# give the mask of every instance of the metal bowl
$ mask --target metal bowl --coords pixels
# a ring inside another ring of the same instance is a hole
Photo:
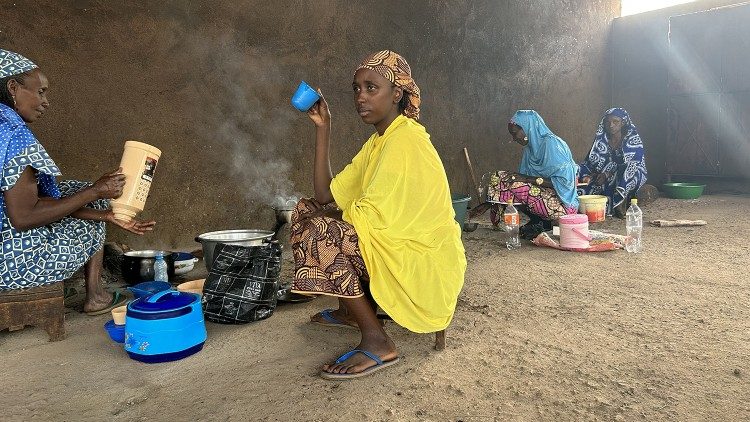
[[[153,267],[156,255],[162,255],[167,264],[168,276],[170,279],[175,276],[174,257],[171,251],[159,250],[138,250],[136,251],[129,251],[124,253],[122,258],[121,269],[123,277],[128,284],[136,284],[141,282],[154,280],[154,271]]]
[[[220,243],[244,246],[258,246],[271,239],[274,234],[273,231],[249,229],[238,229],[234,230],[227,230],[210,232],[202,234],[196,237],[195,241],[201,243],[204,255],[204,264],[209,271],[214,259],[214,251],[216,246]]]

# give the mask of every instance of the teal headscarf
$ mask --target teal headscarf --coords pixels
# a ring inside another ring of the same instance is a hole
[[[578,167],[573,159],[571,151],[564,140],[552,133],[538,113],[533,110],[519,110],[513,116],[510,122],[521,127],[528,138],[528,143],[524,148],[519,168],[519,172],[528,176],[541,177],[551,180],[557,194],[562,202],[568,207],[578,208],[578,200],[576,190],[576,176]]]

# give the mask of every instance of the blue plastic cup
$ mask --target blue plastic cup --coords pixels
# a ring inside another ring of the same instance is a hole
[[[300,111],[305,112],[309,110],[320,98],[320,95],[311,87],[304,81],[302,81],[292,97],[291,102],[294,107]]]

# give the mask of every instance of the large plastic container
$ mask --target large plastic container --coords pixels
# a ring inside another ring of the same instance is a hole
[[[455,218],[462,230],[466,219],[468,204],[471,199],[471,197],[464,194],[451,194],[452,203],[455,213]]]
[[[172,361],[184,358],[201,350],[207,337],[200,296],[196,294],[167,290],[155,294],[139,298],[128,304],[125,329],[125,350],[132,359],[147,363],[152,363]]]
[[[588,230],[589,218],[583,214],[571,214],[560,217],[559,221],[560,235],[560,246],[567,249],[586,249],[590,247],[590,236]]]
[[[578,195],[579,203],[579,213],[587,215],[589,223],[601,222],[605,221],[607,201],[608,201],[608,197],[603,195]]]
[[[126,181],[122,195],[111,202],[112,209],[116,218],[128,222],[144,209],[145,204],[151,185],[156,167],[161,154],[159,149],[147,144],[135,141],[126,141],[120,165],[126,177]]]

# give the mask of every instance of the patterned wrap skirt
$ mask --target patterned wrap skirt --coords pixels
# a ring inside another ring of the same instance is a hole
[[[67,217],[42,227],[16,232],[5,215],[3,222],[3,247],[0,265],[0,290],[37,287],[62,281],[69,278],[79,269],[97,252],[102,248],[106,233],[106,223]],[[58,185],[62,197],[70,196],[88,187],[92,183],[73,180],[63,180]],[[105,200],[97,200],[87,205],[87,207],[99,210],[109,209],[109,202]]]
[[[487,201],[493,203],[506,203],[513,197],[515,205],[519,203],[526,205],[529,212],[545,220],[556,220],[565,215],[577,213],[577,209],[570,207],[566,207],[561,201],[555,190],[550,187],[545,187],[521,181],[515,181],[511,179],[513,173],[505,171],[497,171],[484,176],[489,176],[489,180],[487,190]]]
[[[358,244],[358,236],[353,226],[344,221],[325,216],[310,217],[313,210],[300,200],[293,211],[291,222],[291,242],[295,265],[295,273],[291,291],[303,294],[321,294],[339,297],[354,298],[364,296],[369,278]]]

